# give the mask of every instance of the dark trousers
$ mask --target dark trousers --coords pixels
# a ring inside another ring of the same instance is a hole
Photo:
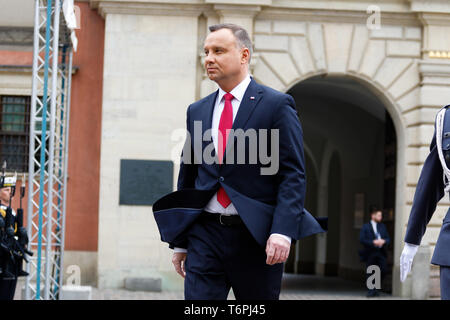
[[[226,300],[231,287],[236,299],[241,300],[259,299],[268,300],[275,300],[279,299],[283,269],[282,263],[271,266],[266,264],[266,257],[265,248],[261,247],[251,235],[245,225],[231,226],[224,226],[213,220],[198,219],[188,232],[188,243],[186,264],[185,295],[185,300]]]
[[[366,270],[367,272],[367,268],[372,265],[376,265],[380,268],[381,276],[380,282],[382,283],[384,278],[387,273],[387,261],[386,257],[381,250],[375,250],[369,254],[367,259],[366,266]],[[369,291],[376,291],[376,289],[369,289]],[[367,276],[366,280],[369,276],[370,276],[366,271]]]
[[[448,266],[440,266],[440,281],[441,299],[444,300],[450,300],[450,267]]]
[[[0,280],[0,300],[13,300],[14,298],[15,291],[16,289],[17,279],[11,280],[2,280],[4,279]]]

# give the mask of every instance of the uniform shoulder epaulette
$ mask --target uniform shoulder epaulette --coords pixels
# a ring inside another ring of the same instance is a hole
[[[450,104],[448,105],[446,105],[442,107],[439,111],[439,112],[445,109],[446,110],[445,113],[445,117],[446,117],[450,116],[447,114],[450,110]]]

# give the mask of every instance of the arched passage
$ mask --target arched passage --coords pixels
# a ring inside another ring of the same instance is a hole
[[[295,99],[304,132],[304,141],[308,148],[306,158],[307,180],[307,198],[305,205],[315,216],[329,216],[329,232],[325,235],[320,235],[297,242],[295,249],[295,273],[313,273],[326,276],[338,276],[345,279],[360,281],[363,285],[364,275],[364,264],[359,261],[359,232],[362,224],[369,221],[368,206],[375,203],[385,211],[385,221],[392,239],[395,239],[395,197],[397,153],[397,137],[392,118],[387,110],[388,106],[366,86],[352,78],[341,76],[318,76],[299,82],[288,91]],[[390,245],[388,264],[393,267],[393,247]],[[389,291],[392,285],[389,281],[384,287]],[[311,159],[315,159],[316,168],[312,168]]]
[[[295,243],[291,248],[289,259],[285,266],[285,271],[288,272],[298,274],[315,274],[316,246],[316,237],[308,237],[299,242]],[[307,174],[308,186],[306,191],[305,204],[304,202],[305,207],[312,212],[317,212],[317,207],[318,201],[317,196],[317,189],[319,184],[318,177],[318,166],[310,149],[307,144],[304,144],[305,164]]]
[[[339,271],[340,245],[340,217],[341,219],[342,183],[341,179],[342,171],[339,154],[335,151],[331,158],[329,166],[327,183],[328,191],[328,201],[327,208],[328,224],[329,226],[327,234],[326,251],[326,261],[324,273],[326,275],[337,276]]]

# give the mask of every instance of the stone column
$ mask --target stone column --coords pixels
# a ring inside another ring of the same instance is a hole
[[[430,253],[430,249],[428,245],[420,246],[416,255],[414,259],[412,269],[412,273],[411,298],[415,300],[426,300],[429,296],[430,270],[430,261],[431,257]]]
[[[99,209],[98,272],[98,287],[103,288],[123,287],[127,278],[145,278],[162,279],[162,290],[182,289],[183,279],[175,273],[171,261],[172,250],[161,240],[150,206],[119,205],[120,159],[155,160],[171,161],[173,150],[180,143],[172,141],[172,135],[177,129],[186,130],[186,110],[189,104],[196,100],[198,52],[198,19],[205,6],[174,4],[157,4],[148,2],[106,1],[97,1],[98,10],[105,19],[104,77],[103,87],[101,154]],[[174,166],[174,180],[176,180],[178,166]]]

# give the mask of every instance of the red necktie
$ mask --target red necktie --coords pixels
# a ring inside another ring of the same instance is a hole
[[[223,112],[222,112],[219,124],[218,133],[218,150],[219,164],[222,164],[223,157],[226,149],[226,145],[228,134],[227,130],[229,130],[232,128],[233,118],[233,110],[231,101],[234,98],[232,94],[226,93],[224,96],[225,100]],[[231,202],[224,189],[220,187],[217,194],[217,200],[224,208],[228,207]]]

